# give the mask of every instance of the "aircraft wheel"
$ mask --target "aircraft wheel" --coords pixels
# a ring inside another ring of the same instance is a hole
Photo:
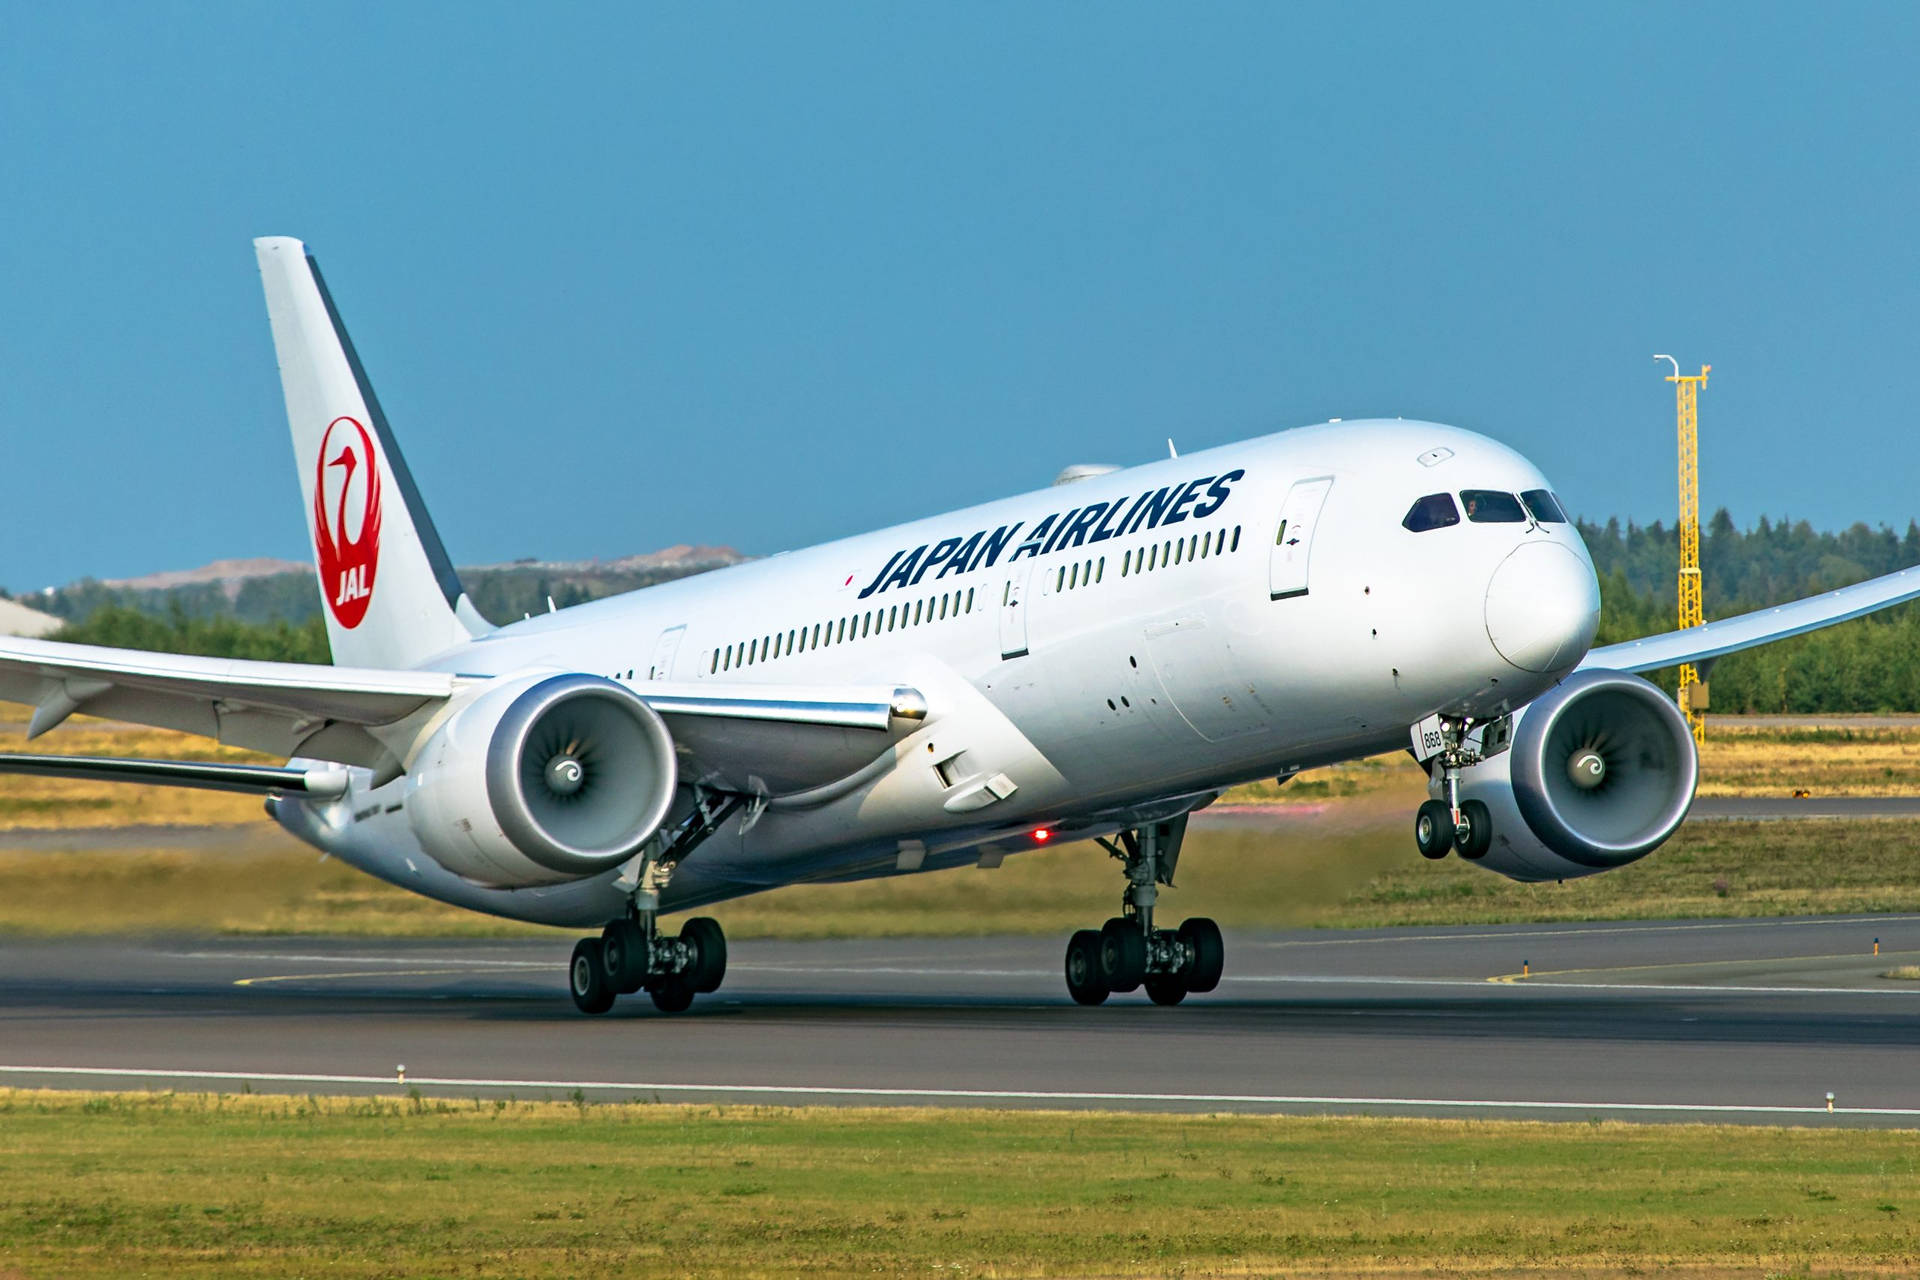
[[[680,938],[692,947],[698,959],[686,976],[694,993],[711,993],[719,989],[724,978],[727,964],[727,945],[721,925],[712,918],[699,917],[686,920],[680,931]]]
[[[1454,848],[1455,834],[1450,808],[1444,802],[1430,799],[1420,805],[1416,815],[1415,826],[1416,845],[1423,857],[1434,860],[1443,859]]]
[[[1461,857],[1471,860],[1479,860],[1490,850],[1493,836],[1490,811],[1485,803],[1475,800],[1469,800],[1462,803],[1461,812],[1464,833],[1457,833],[1457,849]]]
[[[594,1015],[603,1014],[612,1007],[617,995],[605,970],[603,942],[601,938],[583,938],[576,943],[569,968],[570,991],[575,1004],[583,1013]]]
[[[688,1009],[693,1001],[696,990],[683,979],[676,976],[663,979],[650,990],[649,994],[656,1008],[665,1013],[680,1013]]]
[[[1145,937],[1139,926],[1130,921],[1117,917],[1108,921],[1100,936],[1100,978],[1111,991],[1125,993],[1137,989],[1144,980],[1147,960]]]
[[[1224,966],[1224,941],[1216,923],[1208,917],[1186,919],[1179,927],[1178,936],[1190,949],[1193,957],[1191,967],[1182,977],[1186,991],[1202,993],[1214,990],[1221,978]],[[1174,1003],[1178,1001],[1160,1001],[1160,1003]]]
[[[648,941],[638,923],[629,918],[610,922],[602,933],[603,963],[611,988],[618,993],[628,994],[639,991],[644,983],[648,966]]]
[[[1156,975],[1145,980],[1146,993],[1154,1004],[1164,1006],[1178,1005],[1188,993],[1188,987],[1179,975]]]
[[[1101,977],[1101,933],[1091,930],[1079,930],[1072,935],[1067,948],[1065,960],[1065,974],[1068,991],[1074,1001],[1082,1006],[1095,1006],[1105,1002],[1110,992]]]

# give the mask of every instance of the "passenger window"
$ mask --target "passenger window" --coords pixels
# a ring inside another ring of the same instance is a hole
[[[1241,528],[1237,526],[1233,529],[1232,542],[1229,550],[1237,552],[1238,545],[1240,540]]]
[[[1517,497],[1511,493],[1487,490],[1464,490],[1460,495],[1468,521],[1478,523],[1523,523],[1528,518]]]
[[[1537,489],[1523,492],[1520,496],[1535,520],[1543,524],[1563,524],[1568,522],[1563,510],[1554,495],[1544,489]]]
[[[1104,557],[1101,557],[1098,561],[1095,571],[1095,576],[1094,581],[1097,583],[1102,582],[1104,577]]]
[[[967,601],[967,612],[971,612],[973,607],[974,589],[969,588],[967,592],[966,603]]]
[[[1416,500],[1403,520],[1403,528],[1417,533],[1458,524],[1460,519],[1458,509],[1451,494],[1437,493],[1422,497]]]

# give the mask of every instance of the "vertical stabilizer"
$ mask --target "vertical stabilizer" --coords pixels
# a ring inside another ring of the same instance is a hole
[[[334,662],[344,665],[405,668],[473,637],[487,628],[467,600],[314,260],[299,240],[274,236],[255,240]]]

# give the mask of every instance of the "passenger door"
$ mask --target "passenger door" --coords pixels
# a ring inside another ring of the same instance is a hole
[[[1012,572],[1005,582],[1000,617],[1000,637],[1003,660],[1026,656],[1029,650],[1027,620],[1028,609],[1027,596],[1032,584],[1034,565],[1031,561],[1024,569]]]
[[[1307,595],[1309,588],[1309,567],[1314,533],[1325,501],[1333,481],[1333,477],[1322,477],[1296,482],[1291,488],[1283,504],[1270,563],[1270,597],[1277,600]]]
[[[683,624],[665,630],[657,642],[655,654],[647,675],[648,680],[670,680],[673,665],[681,641],[687,628]]]

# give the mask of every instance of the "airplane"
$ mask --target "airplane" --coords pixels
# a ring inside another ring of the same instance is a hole
[[[0,699],[32,705],[30,739],[79,711],[206,736],[288,760],[283,767],[13,753],[0,770],[259,793],[282,828],[362,871],[432,899],[516,920],[586,929],[566,969],[573,1003],[592,1015],[643,989],[660,1011],[681,1012],[724,980],[727,940],[714,919],[695,916],[669,935],[658,918],[786,884],[864,879],[980,864],[1059,841],[1097,840],[1117,860],[1124,888],[1118,914],[1069,938],[1063,971],[1071,1000],[1087,1006],[1139,989],[1166,1006],[1219,984],[1226,954],[1220,928],[1203,917],[1165,928],[1155,917],[1159,888],[1172,883],[1189,816],[1235,785],[1405,748],[1429,771],[1430,796],[1414,817],[1416,847],[1520,880],[1564,880],[1625,866],[1655,850],[1685,819],[1698,777],[1694,744],[1679,708],[1638,673],[1717,657],[1920,597],[1920,568],[1690,630],[1592,650],[1601,602],[1590,557],[1547,477],[1516,451],[1472,431],[1418,420],[1331,421],[1124,469],[1081,465],[1036,491],[495,626],[467,597],[314,259],[298,239],[256,240],[334,666],[220,659],[0,638]]]

